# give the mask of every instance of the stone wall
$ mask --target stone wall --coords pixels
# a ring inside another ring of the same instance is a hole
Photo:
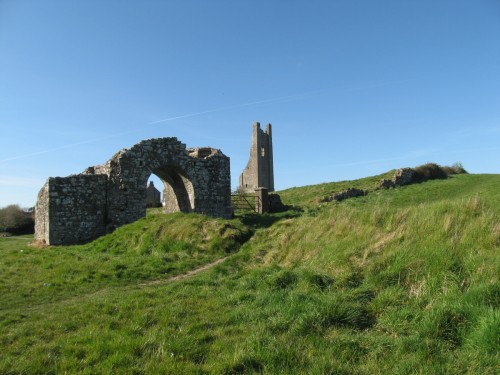
[[[368,194],[368,191],[355,188],[349,188],[346,190],[342,191],[338,193],[335,193],[321,200],[323,202],[340,201],[351,198],[355,197],[364,196]]]
[[[395,173],[392,179],[388,180],[389,179],[383,179],[380,183],[379,188],[392,188],[392,187],[408,185],[414,183],[414,179],[415,171],[413,168],[399,168]]]
[[[415,173],[414,169],[410,168],[399,168],[395,173],[393,180],[395,185],[398,186],[402,186],[410,184],[413,182],[413,177]]]
[[[39,194],[36,209],[35,239],[43,241],[48,244],[68,244],[86,242],[120,226],[137,220],[146,215],[146,197],[147,181],[152,172],[164,182],[164,207],[166,212],[196,212],[213,216],[228,218],[232,215],[230,195],[230,160],[221,151],[209,147],[189,149],[175,138],[160,138],[142,141],[131,148],[120,150],[105,164],[87,168],[82,174],[66,177],[49,178]]]
[[[107,176],[103,175],[85,175],[81,174],[64,177],[49,178],[39,194],[36,206],[35,229],[35,239],[44,241],[48,244],[55,245],[88,241],[105,233]]]

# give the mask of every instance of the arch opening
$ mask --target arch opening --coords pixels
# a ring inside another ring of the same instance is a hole
[[[193,185],[191,181],[183,170],[174,166],[163,166],[153,170],[152,174],[159,178],[163,185],[163,188],[161,204],[165,213],[182,212],[193,212],[195,208],[195,193]]]
[[[163,204],[165,212],[194,212],[217,217],[228,218],[232,217],[230,189],[230,159],[219,150],[208,147],[186,149],[186,146],[173,136],[142,141],[128,149],[123,149],[114,154],[106,163],[88,167],[82,173],[65,177],[50,177],[43,186],[37,199],[35,238],[52,245],[81,243],[97,238],[109,230],[136,221],[146,215],[146,199],[148,178],[153,174],[161,180],[155,180],[158,190],[163,190]]]

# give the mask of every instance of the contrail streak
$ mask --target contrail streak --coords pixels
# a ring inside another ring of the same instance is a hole
[[[16,156],[0,160],[0,163],[21,159],[44,154],[60,150],[77,146],[96,142],[116,137],[117,135],[118,134],[114,134],[109,136],[97,139],[95,139],[69,144],[54,148],[35,152]],[[124,133],[120,133],[119,136],[120,135]]]
[[[284,96],[261,100],[233,105],[231,106],[221,107],[193,113],[180,115],[153,121],[146,124],[149,125],[153,125],[185,118],[200,116],[206,114],[239,108],[247,107],[255,105],[281,102],[285,102],[302,99],[314,95],[315,95],[333,90],[331,88],[327,88],[294,95]],[[140,131],[143,129],[137,129],[129,131],[111,134],[105,137],[74,143],[54,148],[26,154],[16,156],[0,160],[0,164],[10,161],[22,159],[40,155],[68,148],[74,147],[85,144],[93,143],[117,137],[123,135]],[[370,85],[369,86],[350,88],[345,88],[338,93],[345,92],[363,90],[390,85],[405,83],[410,81],[414,81],[419,79],[410,79],[406,80],[394,81]]]
[[[254,105],[271,103],[276,102],[294,100],[312,94],[312,92],[305,94],[279,97],[263,100],[245,103],[235,105],[231,106],[222,107],[194,113],[177,116],[172,117],[154,121],[148,123],[148,125],[152,125],[158,123],[171,121],[179,119],[193,117],[206,114],[232,109],[240,108]],[[313,93],[320,92],[317,91]]]
[[[161,119],[147,123],[147,125],[152,125],[160,123],[172,121],[180,119],[193,117],[215,112],[261,104],[264,104],[283,101],[294,100],[312,94],[310,93],[290,96],[285,96],[262,100],[244,103],[231,106],[222,107],[208,110]],[[30,153],[16,156],[0,160],[0,163],[22,159],[40,155],[60,150],[74,147],[82,145],[101,141],[140,131],[143,129],[136,129],[130,131],[111,134],[105,137],[83,141],[75,143],[69,144],[54,148]]]

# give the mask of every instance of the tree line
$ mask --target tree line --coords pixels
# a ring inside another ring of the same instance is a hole
[[[34,232],[34,210],[32,209],[26,211],[22,209],[19,205],[10,205],[0,209],[0,232],[4,232],[14,234],[28,234]]]

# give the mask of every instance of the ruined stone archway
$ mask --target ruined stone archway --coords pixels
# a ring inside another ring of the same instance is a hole
[[[40,191],[36,207],[35,239],[44,241],[48,244],[69,244],[85,242],[95,238],[112,229],[144,217],[146,212],[146,183],[152,173],[158,176],[164,183],[164,205],[167,212],[196,212],[219,217],[229,218],[231,214],[229,159],[219,150],[208,147],[187,149],[177,138],[161,138],[142,141],[129,149],[119,150],[106,164],[87,168],[82,174],[65,177],[49,178]]]
[[[187,176],[186,173],[178,168],[170,166],[165,166],[152,172],[163,182],[163,196],[162,205],[166,213],[181,212],[190,212],[194,211],[195,203],[195,195],[194,187],[191,181]]]

